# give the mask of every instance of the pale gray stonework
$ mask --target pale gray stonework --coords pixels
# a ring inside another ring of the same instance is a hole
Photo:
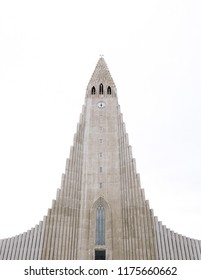
[[[67,160],[65,172],[62,176],[61,188],[57,192],[57,196],[43,221],[27,232],[11,238],[0,240],[0,259],[86,259],[94,259],[96,250],[103,250],[106,254],[105,259],[201,259],[201,241],[185,237],[172,231],[162,224],[153,214],[145,197],[144,192],[140,185],[140,177],[136,170],[135,160],[132,156],[132,149],[129,145],[128,138],[117,98],[116,87],[102,56],[98,62],[87,88],[85,101],[75,135],[73,147],[71,147],[70,156]],[[100,206],[105,210],[100,224],[105,225],[104,231],[105,245],[96,245],[96,209]]]

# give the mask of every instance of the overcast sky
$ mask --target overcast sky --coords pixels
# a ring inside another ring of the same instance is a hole
[[[137,169],[141,176],[141,183],[151,207],[162,222],[174,231],[193,238],[201,239],[201,82],[201,1],[197,0],[152,0],[129,0],[117,1],[112,0],[58,1],[47,0],[23,1],[6,0],[0,2],[0,238],[9,237],[26,231],[42,220],[56,195],[56,190],[60,187],[61,175],[65,169],[65,161],[68,156],[84,101],[86,86],[102,53],[117,87],[119,102],[133,151],[133,156],[137,162]]]

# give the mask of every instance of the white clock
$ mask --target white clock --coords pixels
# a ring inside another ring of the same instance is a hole
[[[100,103],[99,101],[97,105],[98,107],[99,108],[104,108],[106,104],[105,103],[104,101],[100,101]]]

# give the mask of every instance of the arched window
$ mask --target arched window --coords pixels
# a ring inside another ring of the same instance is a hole
[[[111,87],[109,85],[107,89],[107,94],[111,95]]]
[[[101,205],[99,205],[96,210],[96,245],[105,245],[105,210],[103,206]]]
[[[91,94],[94,95],[96,90],[95,89],[94,85],[91,90]]]
[[[99,94],[103,94],[103,84],[101,83],[99,87]]]

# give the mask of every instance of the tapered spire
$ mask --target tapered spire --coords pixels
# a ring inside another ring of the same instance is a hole
[[[99,84],[103,84],[103,87],[106,88],[110,87],[112,90],[114,95],[115,93],[116,95],[116,87],[114,82],[107,65],[103,57],[101,56],[98,61],[94,71],[90,80],[87,87],[87,91],[89,94],[93,86],[94,87],[98,89],[98,87],[101,85]]]

